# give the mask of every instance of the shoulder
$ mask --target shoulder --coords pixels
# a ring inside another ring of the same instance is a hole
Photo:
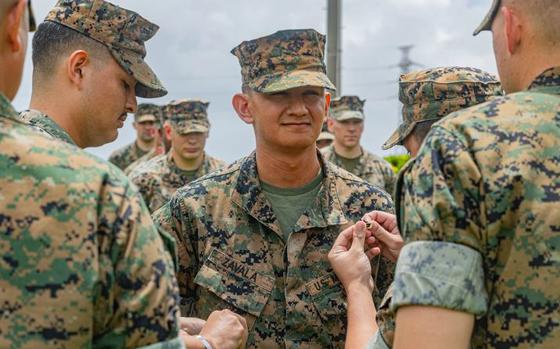
[[[222,160],[211,156],[207,156],[207,160],[210,168],[213,169],[217,169],[225,167],[227,164],[226,162]]]
[[[134,143],[130,143],[130,144],[124,146],[112,152],[109,158],[111,159],[119,157],[121,157],[131,151],[134,145]]]
[[[178,190],[175,196],[182,199],[195,200],[205,200],[208,193],[213,192],[217,194],[227,195],[232,192],[237,184],[237,180],[239,176],[240,170],[243,164],[248,158],[243,158],[229,165],[210,173],[195,180]]]
[[[346,205],[353,206],[358,205],[364,210],[369,211],[374,210],[393,211],[393,203],[390,195],[381,188],[371,184],[347,171],[330,163],[326,164],[329,173],[332,177],[336,185],[338,195],[341,202]]]

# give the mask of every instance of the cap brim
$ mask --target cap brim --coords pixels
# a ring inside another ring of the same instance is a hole
[[[142,115],[136,118],[135,121],[136,122],[140,122],[151,121],[156,122],[157,120],[157,119],[154,115],[146,114],[147,115]]]
[[[254,90],[258,92],[265,93],[273,93],[288,90],[295,88],[308,86],[317,87],[322,87],[331,90],[336,90],[335,86],[332,83],[327,76],[327,75],[321,72],[305,70],[295,70],[270,79],[267,84],[263,87]]]
[[[365,119],[364,114],[358,111],[344,111],[342,112],[336,113],[336,116],[332,118],[337,121],[356,120],[363,120]]]
[[[328,140],[334,140],[334,135],[328,132],[321,132],[317,139],[317,141]]]
[[[110,50],[115,58],[125,70],[129,71],[137,81],[136,90],[136,96],[144,98],[156,98],[165,96],[168,92],[151,68],[148,65],[139,55],[131,51],[121,50],[118,51]]]
[[[195,124],[178,125],[178,124],[171,123],[173,129],[179,134],[183,135],[193,133],[204,133],[209,131],[208,127],[203,125]]]
[[[473,33],[473,37],[479,34],[480,32],[485,31],[491,31],[493,21],[498,11],[499,6],[500,4],[500,0],[493,0],[492,6],[491,7],[489,11],[483,20]]]
[[[387,150],[397,145],[401,145],[406,137],[408,137],[414,128],[416,123],[414,122],[409,124],[404,123],[399,126],[387,141],[383,144],[382,149]]]

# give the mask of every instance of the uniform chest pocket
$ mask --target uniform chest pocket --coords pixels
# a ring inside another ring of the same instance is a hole
[[[235,259],[220,251],[213,249],[205,262],[195,277],[194,281],[201,289],[195,306],[197,310],[195,315],[206,316],[213,311],[227,308],[245,317],[250,329],[261,313],[268,300],[274,285],[274,280],[270,277],[259,273],[251,267]]]
[[[310,294],[312,301],[321,321],[320,339],[325,343],[332,343],[334,348],[344,347],[344,343],[346,331],[346,320],[347,308],[346,295],[340,282],[333,272],[322,277],[313,280],[306,285],[307,292]]]

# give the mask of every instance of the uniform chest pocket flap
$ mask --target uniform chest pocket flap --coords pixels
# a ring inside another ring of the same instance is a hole
[[[274,281],[271,277],[259,273],[249,266],[214,248],[197,274],[194,281],[197,285],[206,289],[214,294],[224,301],[232,306],[256,317],[259,317],[273,289]]]
[[[313,280],[306,285],[306,289],[311,296],[315,307],[320,316],[323,321],[327,321],[346,316],[347,309],[346,296],[342,286],[340,282],[333,272]]]

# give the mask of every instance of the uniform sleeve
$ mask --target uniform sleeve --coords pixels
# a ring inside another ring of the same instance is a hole
[[[377,331],[373,337],[370,340],[366,347],[366,349],[390,349],[391,347],[387,345],[383,339],[379,331]]]
[[[142,200],[134,187],[128,181],[124,187],[122,182],[114,183],[108,178],[103,192],[100,210],[99,240],[100,244],[99,259],[100,279],[99,292],[94,300],[96,310],[94,347],[115,348],[136,348],[140,347],[159,348],[182,348],[183,344],[178,335],[179,298],[172,257],[168,250],[174,243],[166,236],[158,233]]]
[[[178,259],[177,272],[176,276],[178,281],[180,297],[180,308],[182,316],[189,316],[194,299],[195,290],[194,283],[194,278],[199,268],[194,246],[190,236],[192,232],[191,225],[187,223],[189,220],[189,215],[182,202],[179,190],[170,200],[153,214],[153,219],[160,232],[170,236],[176,241]]]
[[[419,305],[436,306],[476,314],[482,314],[487,308],[487,297],[484,287],[484,272],[482,256],[484,249],[484,207],[481,176],[477,165],[468,151],[464,141],[444,128],[436,126],[432,130],[411,169],[405,175],[402,187],[401,221],[402,233],[407,242],[401,253],[397,265],[392,307],[397,308],[404,305]]]

